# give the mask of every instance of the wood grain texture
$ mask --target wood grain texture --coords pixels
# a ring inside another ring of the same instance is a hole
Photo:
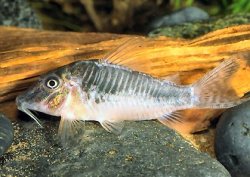
[[[36,80],[38,76],[48,71],[78,60],[101,58],[109,51],[113,50],[122,43],[130,38],[134,38],[136,36],[101,33],[82,33],[66,32],[44,31],[6,27],[0,27],[0,110],[11,116],[13,120],[17,116],[12,112],[17,112],[15,107],[11,110],[5,108],[13,104],[15,97],[29,86]],[[243,25],[228,28],[216,31],[195,39],[191,40],[174,39],[165,37],[151,39],[147,38],[141,38],[140,44],[132,44],[123,51],[121,51],[120,58],[122,64],[136,70],[150,74],[157,77],[162,77],[179,72],[182,84],[189,84],[194,82],[203,76],[208,71],[215,67],[223,60],[232,57],[237,57],[248,58],[250,42],[250,25]],[[218,111],[204,110],[198,110],[187,113],[190,126],[189,124],[187,132],[197,131],[204,128],[204,121],[208,123],[211,118],[218,114]],[[242,63],[242,67],[236,74],[232,81],[232,85],[239,96],[241,96],[250,90],[250,84],[248,84],[250,77],[248,63]],[[198,123],[197,119],[193,121],[194,115],[202,117]]]

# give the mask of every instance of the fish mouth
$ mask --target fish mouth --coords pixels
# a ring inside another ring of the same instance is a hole
[[[16,103],[18,110],[19,110],[25,113],[33,119],[39,126],[43,128],[42,124],[41,123],[37,117],[29,110],[31,109],[27,109],[30,107],[29,104],[26,103],[24,97],[25,96],[20,95],[22,96],[18,96],[16,99]]]
[[[21,111],[22,111],[32,118],[42,129],[43,127],[40,121],[28,108],[22,106],[17,108]]]

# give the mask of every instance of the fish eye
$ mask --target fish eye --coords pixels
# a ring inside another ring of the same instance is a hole
[[[58,88],[59,84],[60,83],[58,78],[54,76],[47,78],[45,83],[46,87],[50,89],[54,89]]]

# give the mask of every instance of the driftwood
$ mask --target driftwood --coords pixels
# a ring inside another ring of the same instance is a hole
[[[31,29],[25,29],[5,27],[0,27],[0,111],[6,113],[13,121],[17,116],[14,101],[15,97],[33,83],[39,75],[74,61],[88,59],[101,58],[109,51],[115,48],[128,39],[136,36],[100,33],[79,33],[67,32],[39,31]],[[193,40],[189,40],[175,39],[163,37],[154,39],[145,38],[141,40],[139,47],[131,43],[132,47],[124,50],[120,56],[121,60],[129,58],[122,64],[136,70],[151,74],[157,77],[164,77],[171,74],[179,73],[182,84],[189,84],[194,82],[204,75],[208,71],[218,65],[221,61],[230,57],[248,57],[240,54],[249,52],[250,40],[250,25],[243,25],[224,29],[213,32]],[[187,132],[197,131],[207,127],[209,121],[221,112],[221,110],[191,110],[186,112],[186,123],[177,127],[177,129]],[[250,90],[249,80],[250,80],[249,67],[245,66],[235,75],[232,81],[232,85],[239,97]]]

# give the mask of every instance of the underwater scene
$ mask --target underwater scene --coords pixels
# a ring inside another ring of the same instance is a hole
[[[250,17],[250,1],[246,0],[114,0],[107,1],[94,0],[0,0],[0,153],[0,177],[76,177],[193,177],[250,177],[250,172]]]

